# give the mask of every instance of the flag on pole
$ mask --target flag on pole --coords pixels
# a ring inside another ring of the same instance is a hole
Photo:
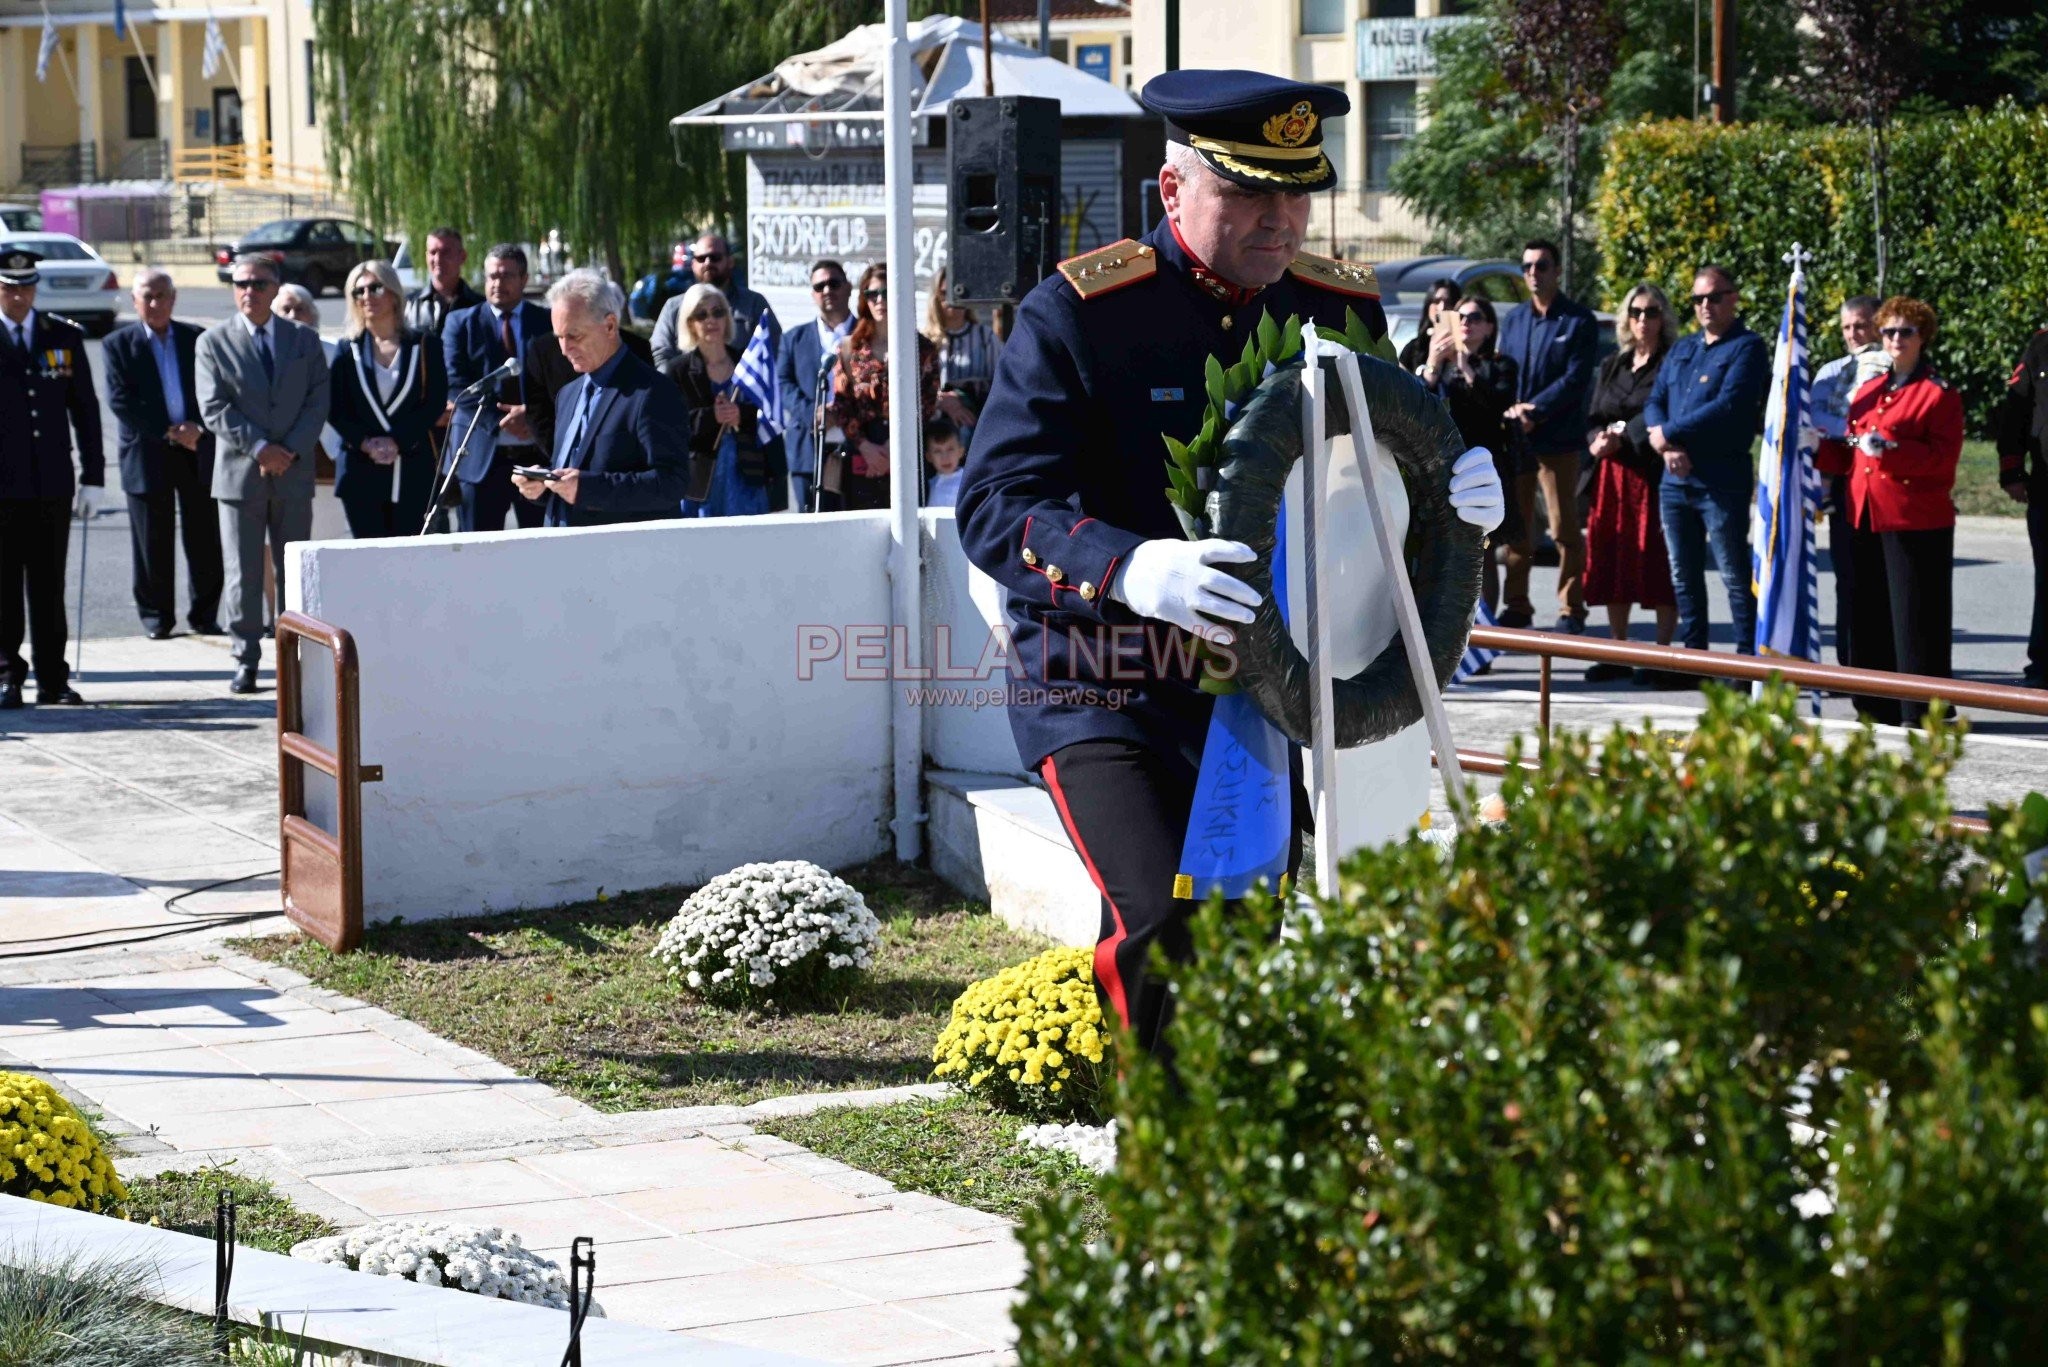
[[[38,83],[45,82],[51,57],[57,52],[59,43],[59,33],[51,17],[46,11],[42,28],[35,72]]]
[[[129,37],[125,13],[125,0],[114,0],[113,7],[113,26],[117,40],[125,40]]]
[[[1820,661],[1820,640],[1815,522],[1824,496],[1821,478],[1813,463],[1817,438],[1809,414],[1811,381],[1804,299],[1804,265],[1812,256],[1796,243],[1784,258],[1792,267],[1777,341],[1751,529],[1753,585],[1757,603],[1755,647],[1758,654]]]
[[[227,55],[227,47],[218,20],[210,15],[206,24],[202,57],[202,78],[212,79]]]
[[[1451,684],[1461,684],[1484,671],[1502,652],[1497,650],[1478,647],[1469,642],[1450,680]],[[1494,616],[1481,598],[1475,603],[1475,626],[1492,627],[1498,625]]]
[[[772,313],[765,310],[733,372],[734,385],[744,399],[757,408],[762,439],[769,440],[781,434],[784,422],[779,385],[776,380],[776,346],[772,335],[778,331],[772,324]]]

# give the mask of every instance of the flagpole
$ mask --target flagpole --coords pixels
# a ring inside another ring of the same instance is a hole
[[[53,47],[73,94],[74,100],[82,101],[82,96],[73,67],[60,39]],[[41,7],[46,27],[54,33],[56,26],[45,2]]]
[[[884,80],[887,297],[888,301],[890,542],[888,552],[894,646],[904,677],[914,677],[922,662],[921,523],[919,508],[922,421],[915,305],[911,54],[907,31],[907,0],[884,0],[887,31]],[[890,688],[894,843],[898,861],[912,863],[922,855],[924,814],[922,809],[923,717],[911,688]]]

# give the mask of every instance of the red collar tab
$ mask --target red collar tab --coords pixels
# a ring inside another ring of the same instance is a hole
[[[1177,244],[1188,259],[1190,277],[1203,291],[1227,307],[1240,308],[1252,303],[1263,291],[1238,285],[1226,279],[1209,268],[1181,237],[1176,223],[1169,219],[1168,224]]]

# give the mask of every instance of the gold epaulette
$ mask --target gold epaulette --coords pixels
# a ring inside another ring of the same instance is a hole
[[[1288,268],[1291,274],[1308,282],[1344,295],[1376,299],[1380,296],[1373,266],[1303,252],[1298,254]]]
[[[1061,262],[1057,268],[1085,301],[1152,277],[1158,270],[1158,260],[1153,248],[1136,240],[1126,239]]]

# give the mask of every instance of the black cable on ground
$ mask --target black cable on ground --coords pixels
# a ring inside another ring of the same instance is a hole
[[[194,923],[190,925],[160,928],[161,924],[129,929],[153,931],[145,935],[114,933],[117,937],[78,945],[58,945],[48,948],[0,953],[0,961],[52,956],[139,944],[189,933],[200,925],[233,925],[268,919],[284,914],[283,908],[252,913],[210,914],[178,910],[178,904],[191,896],[247,881],[281,874],[281,868],[242,875],[189,889],[165,901],[164,908],[168,914]],[[84,939],[102,932],[85,931],[71,934],[32,938],[24,943],[39,943],[61,940]]]

